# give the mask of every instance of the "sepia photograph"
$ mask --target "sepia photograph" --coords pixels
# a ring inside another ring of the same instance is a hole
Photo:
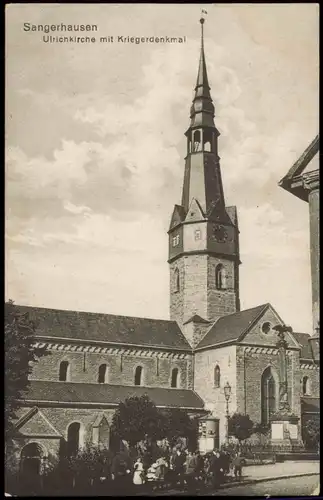
[[[319,109],[319,3],[98,4],[24,3],[5,5],[5,409],[5,496],[202,496],[291,497],[320,495]]]

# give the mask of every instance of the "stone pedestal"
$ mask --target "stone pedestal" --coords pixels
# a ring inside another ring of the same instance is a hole
[[[281,449],[288,451],[292,451],[296,448],[302,448],[302,442],[301,437],[299,434],[298,424],[299,418],[291,413],[285,412],[274,414],[274,416],[271,419],[271,444],[274,448]]]
[[[202,417],[199,422],[199,450],[201,455],[219,448],[219,419],[212,417]]]

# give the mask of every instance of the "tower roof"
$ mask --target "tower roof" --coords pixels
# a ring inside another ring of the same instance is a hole
[[[210,87],[208,81],[204,47],[204,18],[200,18],[201,30],[201,45],[200,56],[197,79],[195,89],[195,94],[191,108],[191,114],[190,112],[191,121],[190,128],[204,126],[215,128],[213,119],[214,117],[214,107],[210,93]]]
[[[205,59],[204,46],[204,30],[203,28],[205,20],[202,18],[200,19],[201,27],[201,48],[199,64],[197,79],[195,90],[197,94],[195,96],[201,96],[211,98],[210,93],[210,88],[208,83],[208,79]]]

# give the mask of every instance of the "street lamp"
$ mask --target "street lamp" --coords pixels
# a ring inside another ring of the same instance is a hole
[[[227,381],[224,387],[224,392],[226,403],[226,411],[227,427],[226,431],[227,430],[226,434],[227,442],[229,441],[229,402],[231,394],[231,387],[228,381]]]
[[[312,336],[310,336],[308,340],[311,352],[312,357],[314,364],[319,364],[320,360],[320,335],[319,337],[320,329],[319,322],[318,320],[318,325],[315,329],[316,333]]]

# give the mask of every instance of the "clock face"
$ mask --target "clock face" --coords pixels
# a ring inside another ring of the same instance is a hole
[[[228,234],[226,230],[223,226],[218,224],[214,224],[212,230],[212,234],[214,239],[218,242],[222,243],[228,240]]]

